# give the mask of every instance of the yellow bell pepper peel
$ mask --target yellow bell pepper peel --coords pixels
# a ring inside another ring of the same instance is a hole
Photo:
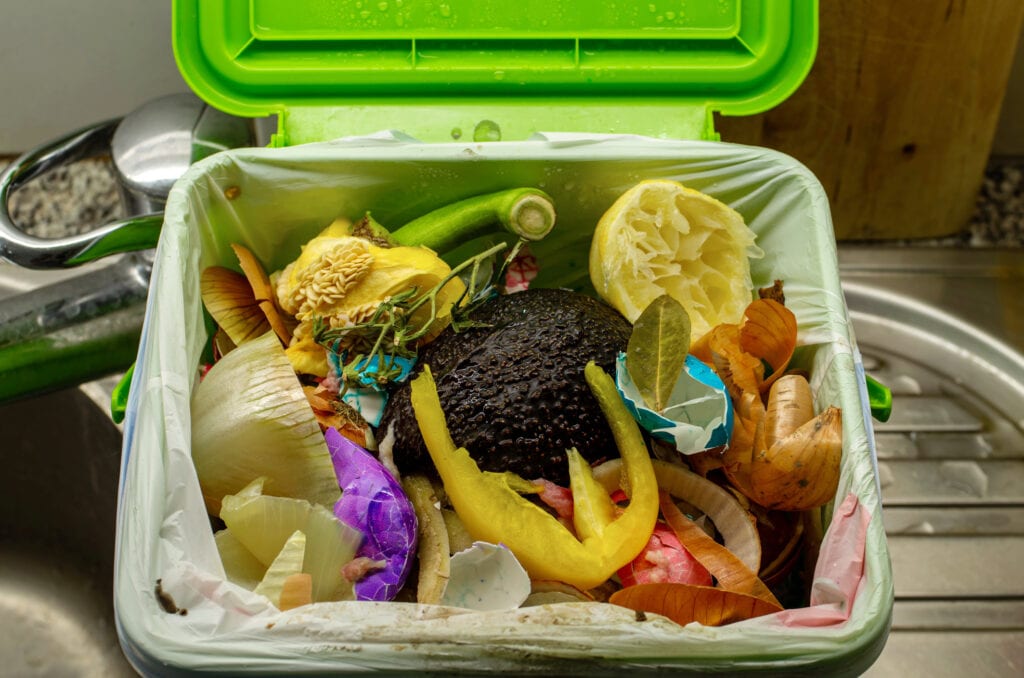
[[[585,459],[573,448],[567,452],[569,467],[570,487],[572,494],[574,507],[573,514],[573,523],[578,537],[583,540],[593,537],[600,537],[605,527],[613,521],[616,508],[605,488],[596,482]]]
[[[638,429],[618,395],[613,380],[592,362],[586,369],[586,379],[601,406],[618,445],[632,491],[631,503],[618,517],[605,491],[594,481],[589,467],[578,455],[570,457],[576,525],[582,541],[541,508],[521,496],[515,489],[523,490],[525,481],[511,481],[508,473],[483,473],[464,448],[457,448],[451,438],[428,365],[412,383],[412,403],[420,430],[452,505],[474,539],[503,544],[513,552],[532,578],[563,581],[584,590],[600,585],[643,550],[653,530],[659,510],[657,484],[650,458]]]
[[[633,560],[647,544],[656,524],[659,512],[659,492],[653,465],[639,427],[623,402],[612,378],[592,361],[585,367],[585,377],[607,420],[623,462],[624,469],[629,486],[630,504],[618,517],[605,526],[602,538],[607,560],[617,562],[613,571]],[[591,491],[596,492],[600,486],[592,481],[589,485]],[[590,468],[586,466],[586,475],[592,479]]]

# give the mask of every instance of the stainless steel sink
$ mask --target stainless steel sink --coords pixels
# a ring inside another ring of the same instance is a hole
[[[1020,676],[1024,667],[1024,411],[1024,250],[991,251],[925,248],[844,247],[839,252],[845,294],[867,371],[893,390],[893,414],[888,422],[875,424],[885,522],[893,568],[896,599],[891,634],[881,656],[868,676]]]
[[[0,458],[4,467],[0,477],[0,676],[135,676],[120,650],[114,626],[112,595],[115,523],[120,458],[121,430],[109,419],[107,404],[112,378],[74,388],[0,405]],[[0,264],[0,297],[51,279],[54,275],[22,270]]]

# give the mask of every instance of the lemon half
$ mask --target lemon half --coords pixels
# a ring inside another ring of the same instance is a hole
[[[624,193],[603,215],[595,229],[590,251],[589,270],[592,283],[600,296],[632,323],[656,297],[667,293],[683,305],[690,315],[693,342],[719,323],[738,323],[753,294],[749,260],[764,255],[754,243],[756,237],[738,212],[710,196],[671,180],[645,180]]]

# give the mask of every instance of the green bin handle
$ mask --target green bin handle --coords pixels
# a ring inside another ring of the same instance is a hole
[[[890,418],[892,410],[892,394],[890,389],[870,376],[865,375],[869,404],[872,416],[880,422],[884,423]]]
[[[117,424],[122,423],[125,417],[129,395],[129,391],[135,364],[133,363],[128,369],[121,379],[112,391],[110,408],[112,420]]]

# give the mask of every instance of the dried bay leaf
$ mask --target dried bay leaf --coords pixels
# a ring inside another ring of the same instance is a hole
[[[674,387],[684,366],[690,343],[691,325],[689,315],[680,303],[666,294],[658,297],[646,307],[636,321],[627,346],[626,357],[627,370],[647,406],[656,412],[660,412],[668,405]]]

